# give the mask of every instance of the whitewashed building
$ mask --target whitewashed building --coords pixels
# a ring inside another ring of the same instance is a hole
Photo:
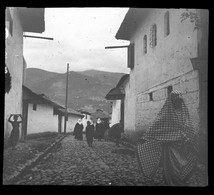
[[[162,107],[169,93],[173,90],[180,90],[190,113],[196,131],[200,136],[202,153],[206,159],[207,149],[207,88],[208,48],[208,35],[209,11],[202,9],[160,9],[138,8],[130,8],[127,13],[118,30],[115,37],[118,39],[130,41],[128,49],[128,69],[130,67],[128,89],[126,96],[130,98],[124,103],[130,105],[126,107],[133,107],[133,109],[125,109],[125,123],[130,126],[125,125],[125,133],[138,139],[141,132],[145,132],[149,127]]]
[[[44,8],[39,8],[35,9],[33,8],[11,7],[7,7],[5,10],[5,28],[6,32],[5,43],[5,64],[8,70],[11,77],[11,87],[8,93],[5,94],[4,117],[4,136],[6,140],[9,137],[12,127],[8,120],[10,114],[23,114],[22,101],[22,87],[25,74],[26,63],[23,56],[23,33],[26,32],[42,33],[45,29],[44,12]],[[21,137],[21,130],[20,135]]]
[[[62,106],[49,99],[48,97],[43,94],[37,94],[28,88],[24,86],[23,87],[24,94],[23,98],[25,111],[24,112],[25,121],[23,124],[25,135],[25,139],[27,134],[37,133],[44,132],[53,132],[64,133],[65,108]],[[66,127],[66,133],[73,132],[74,127],[78,119],[83,117],[83,115],[69,108],[67,108],[68,120],[67,118]]]
[[[128,107],[130,98],[129,95],[128,91],[129,89],[129,76],[128,74],[124,74],[126,75],[122,76],[115,88],[111,89],[108,93],[105,98],[111,101],[111,107],[112,111],[111,118],[111,126],[117,123],[122,122],[125,126],[126,122],[125,118],[126,119],[128,112],[126,112],[127,108],[131,113],[131,110],[129,109],[133,109],[132,105],[130,108]]]
[[[23,139],[25,139],[28,134],[44,132],[59,132],[59,124],[61,121],[60,117],[58,115],[58,109],[63,109],[63,107],[49,99],[48,97],[43,94],[37,94],[28,88],[24,86],[23,87],[23,129],[24,135]]]

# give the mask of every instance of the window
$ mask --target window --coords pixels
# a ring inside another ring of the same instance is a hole
[[[173,87],[172,86],[168,86],[167,88],[167,92],[168,96],[173,90]]]
[[[153,101],[153,93],[151,93],[153,92],[149,93],[149,100],[152,101]]]
[[[145,55],[147,52],[147,35],[144,35],[143,42],[143,51]]]
[[[152,48],[156,46],[157,44],[157,25],[155,24],[153,24],[150,29],[150,47]]]
[[[53,115],[57,115],[58,113],[58,109],[55,107],[53,107]]]
[[[170,33],[170,28],[169,15],[169,11],[167,11],[164,16],[164,35],[165,37],[169,35]]]
[[[37,109],[37,104],[34,103],[33,106],[33,110],[36,111]]]
[[[128,56],[127,54],[128,58],[128,68],[132,68],[130,69],[134,68],[134,45],[135,44],[131,43],[128,48]]]

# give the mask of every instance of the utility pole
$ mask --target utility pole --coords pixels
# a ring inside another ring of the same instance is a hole
[[[64,123],[64,135],[66,133],[66,129],[67,115],[67,108],[68,94],[68,80],[69,68],[69,64],[67,64],[67,68],[66,83],[66,90],[65,105],[65,115],[64,120],[65,118]]]

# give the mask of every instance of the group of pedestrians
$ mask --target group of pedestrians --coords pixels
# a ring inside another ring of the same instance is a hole
[[[100,141],[105,138],[104,137],[105,132],[109,129],[109,125],[108,122],[104,121],[103,121],[99,118],[98,118],[96,123],[94,124],[92,120],[87,121],[87,124],[85,132],[86,138],[88,145],[88,146],[92,147],[93,139],[98,139],[98,141]],[[84,127],[81,119],[79,119],[74,128],[74,130],[73,134],[75,139],[79,140],[83,140],[83,131]]]
[[[124,128],[122,124],[123,123],[117,123],[110,127],[108,122],[106,121],[102,121],[99,117],[94,125],[92,120],[87,121],[87,125],[85,131],[85,136],[89,147],[92,147],[93,140],[96,139],[99,141],[104,140],[102,139],[106,140],[106,136],[114,141],[115,141],[117,147],[119,144],[121,138],[121,134],[124,133]],[[74,133],[73,131],[74,138],[81,141],[82,139],[83,141],[83,131],[84,127],[81,119],[79,119],[74,128]]]

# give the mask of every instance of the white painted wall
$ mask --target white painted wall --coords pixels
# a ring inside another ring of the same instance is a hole
[[[112,108],[112,113],[111,122],[111,126],[115,124],[120,122],[121,114],[121,100],[113,100],[112,103],[113,101]]]
[[[170,34],[165,37],[164,34],[164,15],[168,9],[154,9],[148,16],[145,21],[140,24],[133,36],[131,42],[135,42],[135,66],[133,70],[136,85],[135,88],[135,93],[137,94],[141,92],[149,89],[154,86],[192,70],[192,65],[190,59],[191,58],[197,57],[197,31],[194,31],[194,24],[187,20],[181,22],[181,14],[186,10],[182,9],[169,9],[170,21]],[[157,24],[157,43],[156,47],[152,48],[149,46],[150,41],[150,28],[152,24]],[[147,35],[147,52],[145,55],[143,52],[143,39],[144,35]]]
[[[31,104],[29,104],[28,109],[28,119],[27,134],[37,133],[42,132],[58,132],[58,115],[53,115],[53,107],[45,104],[37,104],[37,108],[35,112],[33,109],[33,105]]]
[[[130,42],[135,44],[135,61],[134,68],[130,70],[130,74],[129,83],[126,87],[125,108],[125,131],[131,132],[145,130],[154,119],[164,102],[166,97],[166,89],[167,85],[173,85],[174,89],[178,87],[184,94],[185,100],[189,100],[188,107],[194,122],[196,129],[199,123],[198,106],[199,108],[198,93],[199,95],[198,86],[198,80],[197,71],[194,72],[190,58],[198,57],[198,35],[199,31],[194,30],[194,23],[191,23],[189,19],[182,22],[180,18],[182,13],[186,10],[182,9],[152,9],[148,16],[142,19],[137,25],[136,30],[131,37]],[[150,47],[150,28],[152,24],[157,24],[157,45],[153,48]],[[168,36],[164,36],[164,15],[168,10],[170,14],[170,33]],[[147,35],[147,53],[144,55],[143,48],[143,39],[144,35]],[[154,92],[155,100],[150,102],[148,99],[148,92]],[[192,86],[193,92],[189,91],[188,86]],[[196,75],[193,80],[191,75]]]
[[[10,123],[8,123],[8,119],[10,114],[22,114],[22,94],[23,72],[23,31],[19,18],[17,11],[17,8],[10,8],[10,11],[13,22],[13,32],[12,37],[10,34],[9,36],[5,41],[5,46],[6,57],[5,62],[9,70],[11,76],[12,82],[12,86],[9,93],[5,95],[4,126],[4,137],[7,138],[10,134],[12,127]],[[20,126],[20,137],[21,135],[21,124]]]
[[[126,82],[125,87],[125,91],[124,108],[124,128],[125,132],[134,131],[135,129],[135,101],[134,88],[130,86],[134,85],[130,82],[130,79]]]

